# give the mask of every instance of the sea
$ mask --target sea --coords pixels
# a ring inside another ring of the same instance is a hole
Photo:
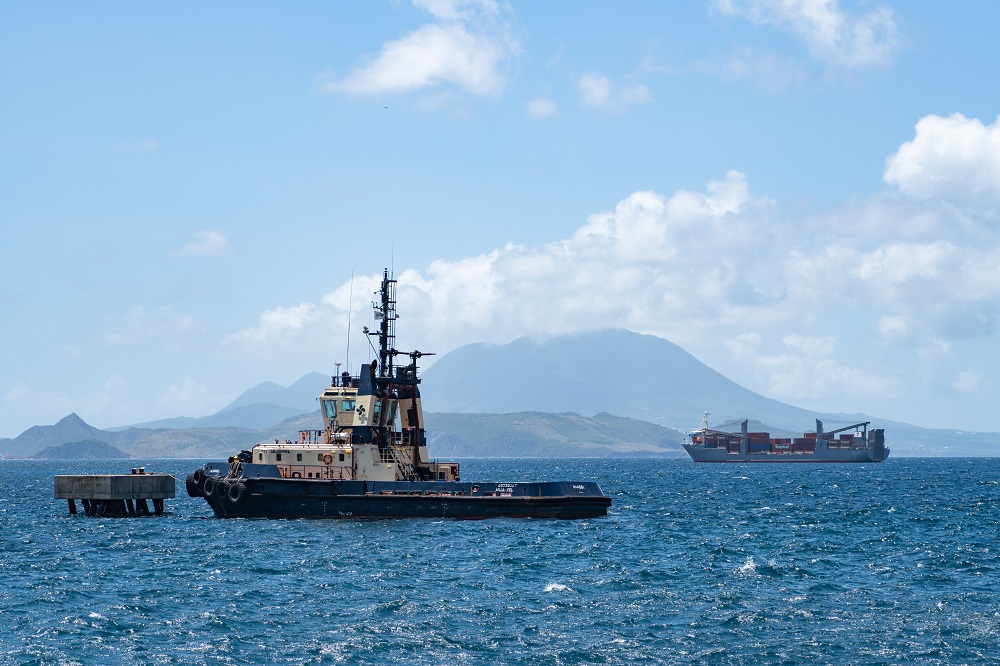
[[[979,664],[1000,662],[1000,458],[891,458],[883,464],[695,464],[687,459],[466,459],[461,461],[463,480],[594,480],[614,499],[608,516],[589,520],[496,519],[318,520],[216,519],[203,500],[187,497],[183,481],[204,460],[0,461],[0,664],[853,664]],[[137,464],[176,476],[179,484],[162,517],[112,518],[70,516],[66,500],[52,499],[55,474],[122,473]]]

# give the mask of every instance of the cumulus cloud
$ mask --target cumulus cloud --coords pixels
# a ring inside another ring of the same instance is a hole
[[[219,230],[201,230],[193,233],[187,243],[182,246],[176,253],[180,256],[218,256],[231,254],[233,249],[226,238]]]
[[[976,393],[981,389],[984,382],[984,377],[982,373],[970,371],[960,371],[951,384],[952,389],[957,393],[970,394]]]
[[[506,84],[507,69],[520,48],[510,29],[508,12],[492,0],[415,0],[413,5],[430,13],[435,20],[398,39],[384,43],[379,53],[341,79],[326,73],[319,78],[319,85],[325,91],[364,95],[386,93],[398,93],[449,85],[475,95],[491,95],[499,93]]]
[[[527,108],[530,115],[537,118],[545,118],[555,115],[557,108],[555,103],[549,99],[545,98],[536,98],[528,102]]]
[[[978,118],[968,118],[958,113],[948,116],[928,115],[917,121],[915,137],[901,146],[896,152],[887,158],[883,181],[898,188],[904,193],[919,199],[944,198],[961,202],[985,199],[996,202],[1000,199],[1000,118],[986,126]]]
[[[124,346],[147,340],[158,340],[168,344],[175,342],[178,337],[197,328],[199,324],[195,317],[187,313],[179,312],[172,307],[166,306],[150,310],[140,304],[130,308],[127,314],[122,317],[109,317],[105,319],[104,341],[116,346]]]
[[[315,304],[304,303],[293,307],[277,307],[261,314],[257,325],[246,328],[225,338],[224,346],[239,346],[265,352],[274,346],[288,343],[305,328],[319,318]]]
[[[178,413],[185,413],[189,410],[196,410],[201,408],[206,402],[208,392],[206,388],[188,376],[179,384],[171,384],[157,400],[157,404],[161,409]]]
[[[766,91],[781,91],[793,85],[801,84],[809,79],[809,73],[795,59],[768,51],[761,51],[747,47],[738,47],[728,58],[720,64],[710,61],[700,63],[697,68],[718,75],[723,81],[751,80]]]
[[[566,238],[535,246],[512,244],[457,261],[437,261],[420,270],[406,269],[396,277],[407,346],[441,353],[473,341],[505,342],[523,335],[541,337],[617,326],[670,339],[705,360],[723,359],[770,396],[795,402],[805,397],[884,396],[918,380],[959,390],[977,390],[976,377],[944,372],[956,344],[995,336],[1000,316],[1000,236],[992,199],[969,178],[966,199],[981,205],[962,209],[888,192],[804,219],[787,213],[774,201],[753,192],[744,173],[732,171],[696,190],[639,191],[626,196],[609,209],[591,214]],[[332,324],[343,330],[350,312],[358,314],[378,285],[380,275],[369,275],[330,291],[320,304],[270,310],[256,326],[231,336],[230,341],[266,348],[298,341],[308,328]],[[865,362],[852,355],[859,349],[870,350]],[[988,170],[974,153],[968,159]]]
[[[618,85],[602,74],[596,73],[587,73],[578,78],[577,83],[582,103],[587,106],[607,112],[619,113],[629,106],[651,102],[652,97],[648,89],[644,85],[638,84],[623,86]]]
[[[865,13],[853,14],[842,9],[836,0],[716,0],[714,8],[722,14],[746,19],[757,25],[770,26],[791,33],[803,40],[813,57],[828,64],[845,67],[863,67],[890,63],[898,47],[898,32],[893,11],[890,7],[877,6]]]

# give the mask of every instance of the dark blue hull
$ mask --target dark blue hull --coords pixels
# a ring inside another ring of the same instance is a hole
[[[206,476],[199,487],[189,487],[189,494],[205,497],[217,517],[302,518],[457,518],[465,519],[510,518],[544,518],[577,519],[605,516],[611,501],[594,482],[486,483],[418,481],[379,482],[273,478],[265,476],[233,478],[218,476]]]

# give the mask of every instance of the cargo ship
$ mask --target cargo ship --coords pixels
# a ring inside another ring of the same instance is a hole
[[[768,432],[748,432],[748,422],[743,420],[740,433],[735,433],[709,428],[707,411],[699,429],[692,431],[689,436],[691,441],[684,444],[684,448],[695,462],[798,462],[853,463],[882,462],[888,457],[890,450],[885,447],[884,429],[869,429],[870,422],[857,423],[833,430],[824,431],[823,421],[816,419],[816,432],[806,432],[799,438],[772,438]]]
[[[417,361],[427,352],[400,352],[395,348],[396,282],[385,270],[374,309],[377,332],[364,328],[365,335],[378,340],[377,358],[362,366],[358,375],[345,372],[335,377],[319,397],[323,429],[300,431],[296,438],[258,444],[229,458],[228,462],[210,462],[186,477],[186,490],[191,497],[204,497],[217,517],[306,518],[393,518],[416,517],[481,519],[502,517],[579,519],[605,516],[612,501],[593,481],[517,482],[462,482],[459,463],[434,460],[429,458],[419,386]],[[396,357],[408,357],[410,363],[397,366]]]

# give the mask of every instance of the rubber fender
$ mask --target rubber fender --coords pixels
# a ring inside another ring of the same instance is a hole
[[[235,505],[243,501],[247,491],[247,488],[245,484],[241,482],[237,482],[230,485],[228,490],[227,497],[229,502]]]
[[[199,497],[200,493],[197,484],[195,480],[195,474],[189,474],[186,479],[185,484],[187,492],[190,497]]]

